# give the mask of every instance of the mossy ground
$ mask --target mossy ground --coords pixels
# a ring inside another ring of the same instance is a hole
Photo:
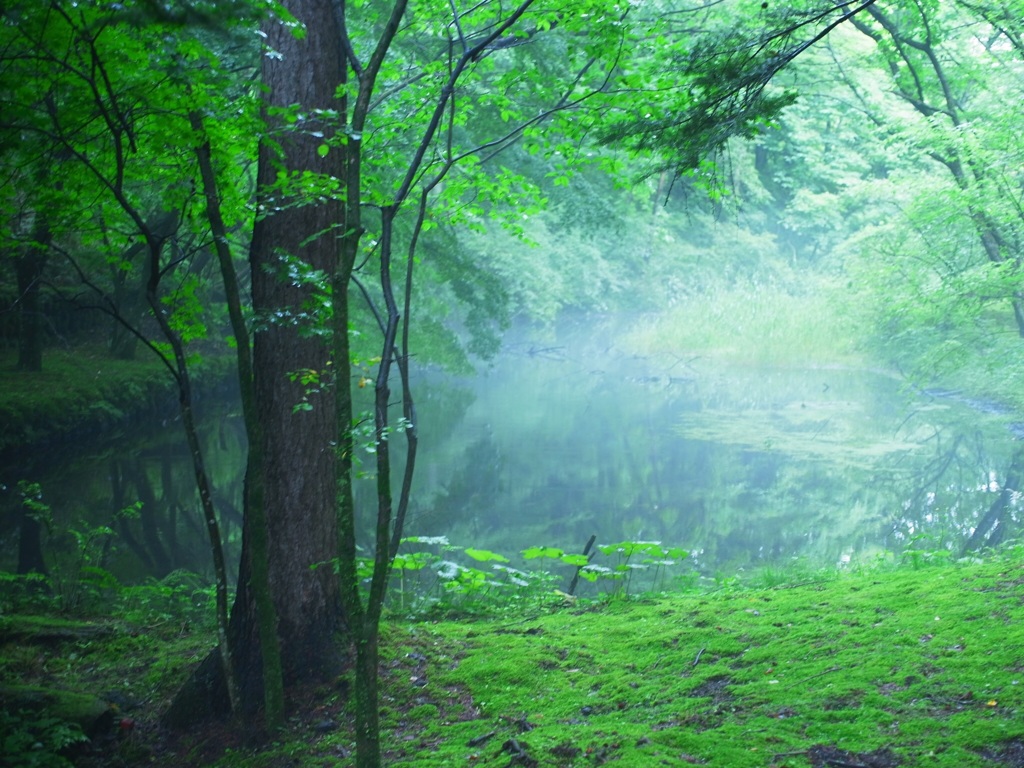
[[[411,622],[394,620],[386,625],[382,674],[384,742],[388,766],[546,766],[567,768],[596,765],[835,766],[1024,766],[1024,566],[1019,553],[987,561],[916,568],[876,568],[799,584],[537,607],[493,618]],[[172,736],[156,725],[167,696],[212,642],[209,632],[165,624],[153,628],[123,626],[112,636],[62,641],[35,652],[4,646],[0,680],[54,678],[98,689],[115,688],[135,726],[82,757],[83,764],[268,767],[354,766],[347,679],[297,692],[288,729],[270,745],[246,746],[222,726]]]
[[[817,749],[837,750],[852,756],[832,764],[994,765],[1024,738],[1024,632],[1021,628],[1024,567],[1004,562],[981,566],[878,572],[799,586],[695,596],[685,595],[585,608],[567,608],[519,620],[471,624],[445,623],[392,630],[392,639],[414,640],[432,668],[420,673],[405,655],[411,678],[427,677],[423,688],[405,686],[405,695],[437,706],[439,716],[408,746],[393,742],[392,765],[506,765],[514,763],[572,767],[610,762],[634,766],[703,764],[727,766],[809,765]],[[496,734],[475,749],[468,743],[492,731]],[[389,724],[398,729],[404,716],[392,713]],[[501,746],[514,739],[521,753]]]
[[[102,345],[84,345],[68,349],[55,348],[46,351],[42,373],[20,371],[15,367],[16,355],[10,350],[0,352],[0,451],[7,451],[56,438],[63,438],[76,431],[103,429],[153,411],[174,409],[177,404],[174,382],[168,370],[152,352],[141,348],[134,360],[114,360]],[[211,355],[204,357],[193,373],[198,383],[214,383],[223,379],[230,370],[231,357]]]

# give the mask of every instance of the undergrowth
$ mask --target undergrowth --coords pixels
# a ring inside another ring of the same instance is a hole
[[[591,570],[612,589],[588,598],[568,595],[564,577],[594,564],[588,557],[539,546],[519,554],[538,571],[512,567],[509,557],[433,539],[412,539],[406,546],[382,645],[383,724],[388,766],[528,765],[573,768],[610,763],[627,766],[708,764],[728,766],[903,765],[970,766],[1011,765],[1016,744],[1024,745],[1024,621],[1022,548],[1013,546],[965,560],[920,549],[926,543],[844,568],[815,569],[802,561],[733,577],[703,578],[691,567],[658,563],[671,549],[652,542],[623,542],[594,549],[616,579]],[[121,689],[133,730],[115,740],[110,765],[321,766],[352,766],[352,736],[348,676],[300,695],[291,702],[295,716],[273,744],[247,746],[222,735],[179,734],[172,744],[158,738],[157,718],[168,696],[212,646],[211,593],[192,575],[176,573],[161,582],[107,588],[108,618],[90,619],[112,627],[104,636],[77,634],[41,655],[21,642],[4,646],[0,682],[56,678],[63,685]],[[76,731],[17,711],[5,719],[10,735],[4,765],[62,765]],[[5,575],[0,633],[9,638],[16,623],[25,638],[33,632],[28,610],[55,611],[39,594],[39,581]],[[55,619],[39,619],[52,635]],[[690,576],[672,580],[671,567]],[[19,599],[17,585],[33,585]]]
[[[763,575],[685,593],[635,595],[624,599],[521,605],[518,613],[415,621],[394,618],[386,625],[382,677],[386,765],[413,768],[472,765],[583,768],[596,765],[643,766],[717,765],[730,767],[893,766],[1016,766],[1024,738],[1024,622],[1022,549],[1011,548],[981,559],[938,558],[914,562],[892,555],[839,572],[801,573],[799,582],[756,583]],[[298,721],[277,745],[248,754],[235,749],[210,762],[219,767],[353,765],[350,701],[334,687],[318,694],[315,720]]]
[[[685,297],[676,306],[639,326],[629,335],[627,346],[646,354],[670,355],[679,358],[701,356],[738,365],[757,367],[783,367],[808,365],[863,365],[864,355],[857,347],[858,332],[853,312],[837,312],[836,303],[843,295],[839,289],[823,279],[799,294],[775,286],[762,284],[738,285],[728,289],[718,288]]]

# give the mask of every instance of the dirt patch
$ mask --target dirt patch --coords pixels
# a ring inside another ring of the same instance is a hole
[[[834,711],[852,709],[860,707],[861,703],[860,699],[854,695],[826,699],[821,705],[821,709],[825,711]]]
[[[982,750],[978,753],[984,758],[1006,768],[1024,768],[1024,740],[1020,739],[1014,739],[1003,743],[995,748]]]
[[[727,676],[716,676],[709,679],[690,690],[688,696],[696,698],[711,697],[715,703],[719,703],[731,700],[733,696],[728,686],[732,684],[732,679]]]
[[[901,759],[886,747],[872,752],[858,753],[842,750],[836,747],[827,745],[815,745],[806,751],[806,756],[809,760],[812,768],[894,768],[901,764]]]

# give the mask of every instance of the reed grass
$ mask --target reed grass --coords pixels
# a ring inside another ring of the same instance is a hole
[[[629,343],[640,354],[669,354],[678,357],[710,357],[723,362],[754,367],[794,367],[812,365],[865,365],[866,355],[861,348],[862,326],[856,309],[847,303],[839,287],[826,281],[819,281],[795,293],[774,286],[748,285],[712,290],[687,297],[669,311],[642,323],[630,334]]]

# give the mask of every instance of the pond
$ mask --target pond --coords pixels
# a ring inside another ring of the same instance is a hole
[[[991,510],[987,534],[998,519],[1000,537],[1017,522],[1018,494],[1001,494],[1006,478],[1019,475],[1018,426],[996,408],[963,400],[954,393],[916,392],[885,373],[834,369],[758,370],[723,368],[705,360],[669,360],[637,356],[617,344],[613,336],[586,342],[579,327],[547,341],[513,341],[491,369],[464,383],[461,395],[447,387],[427,386],[420,400],[422,450],[417,498],[411,511],[410,531],[447,536],[451,541],[506,552],[539,545],[578,551],[593,533],[600,542],[655,540],[690,550],[704,571],[727,571],[803,558],[815,564],[839,563],[909,546],[961,550]]]
[[[835,369],[751,370],[724,368],[704,359],[680,360],[638,356],[622,346],[609,327],[585,318],[544,339],[512,334],[497,361],[472,378],[423,373],[416,384],[421,447],[406,534],[447,537],[450,543],[513,555],[530,546],[579,551],[592,535],[600,542],[657,541],[686,549],[699,572],[710,575],[763,566],[786,567],[795,558],[815,565],[867,559],[884,550],[962,548],[1014,532],[1020,505],[1016,489],[1021,461],[1016,425],[997,409],[947,393],[913,391],[884,373]],[[18,481],[38,482],[59,528],[110,526],[117,536],[97,536],[94,545],[111,569],[127,579],[181,568],[210,572],[185,443],[171,408],[168,416],[83,445],[22,456],[1,468],[3,517],[0,568],[13,569],[17,561]],[[238,552],[243,434],[232,398],[206,402],[204,439],[228,541]],[[370,482],[357,491],[361,509],[373,509]],[[51,543],[68,548],[72,542],[55,534]]]

